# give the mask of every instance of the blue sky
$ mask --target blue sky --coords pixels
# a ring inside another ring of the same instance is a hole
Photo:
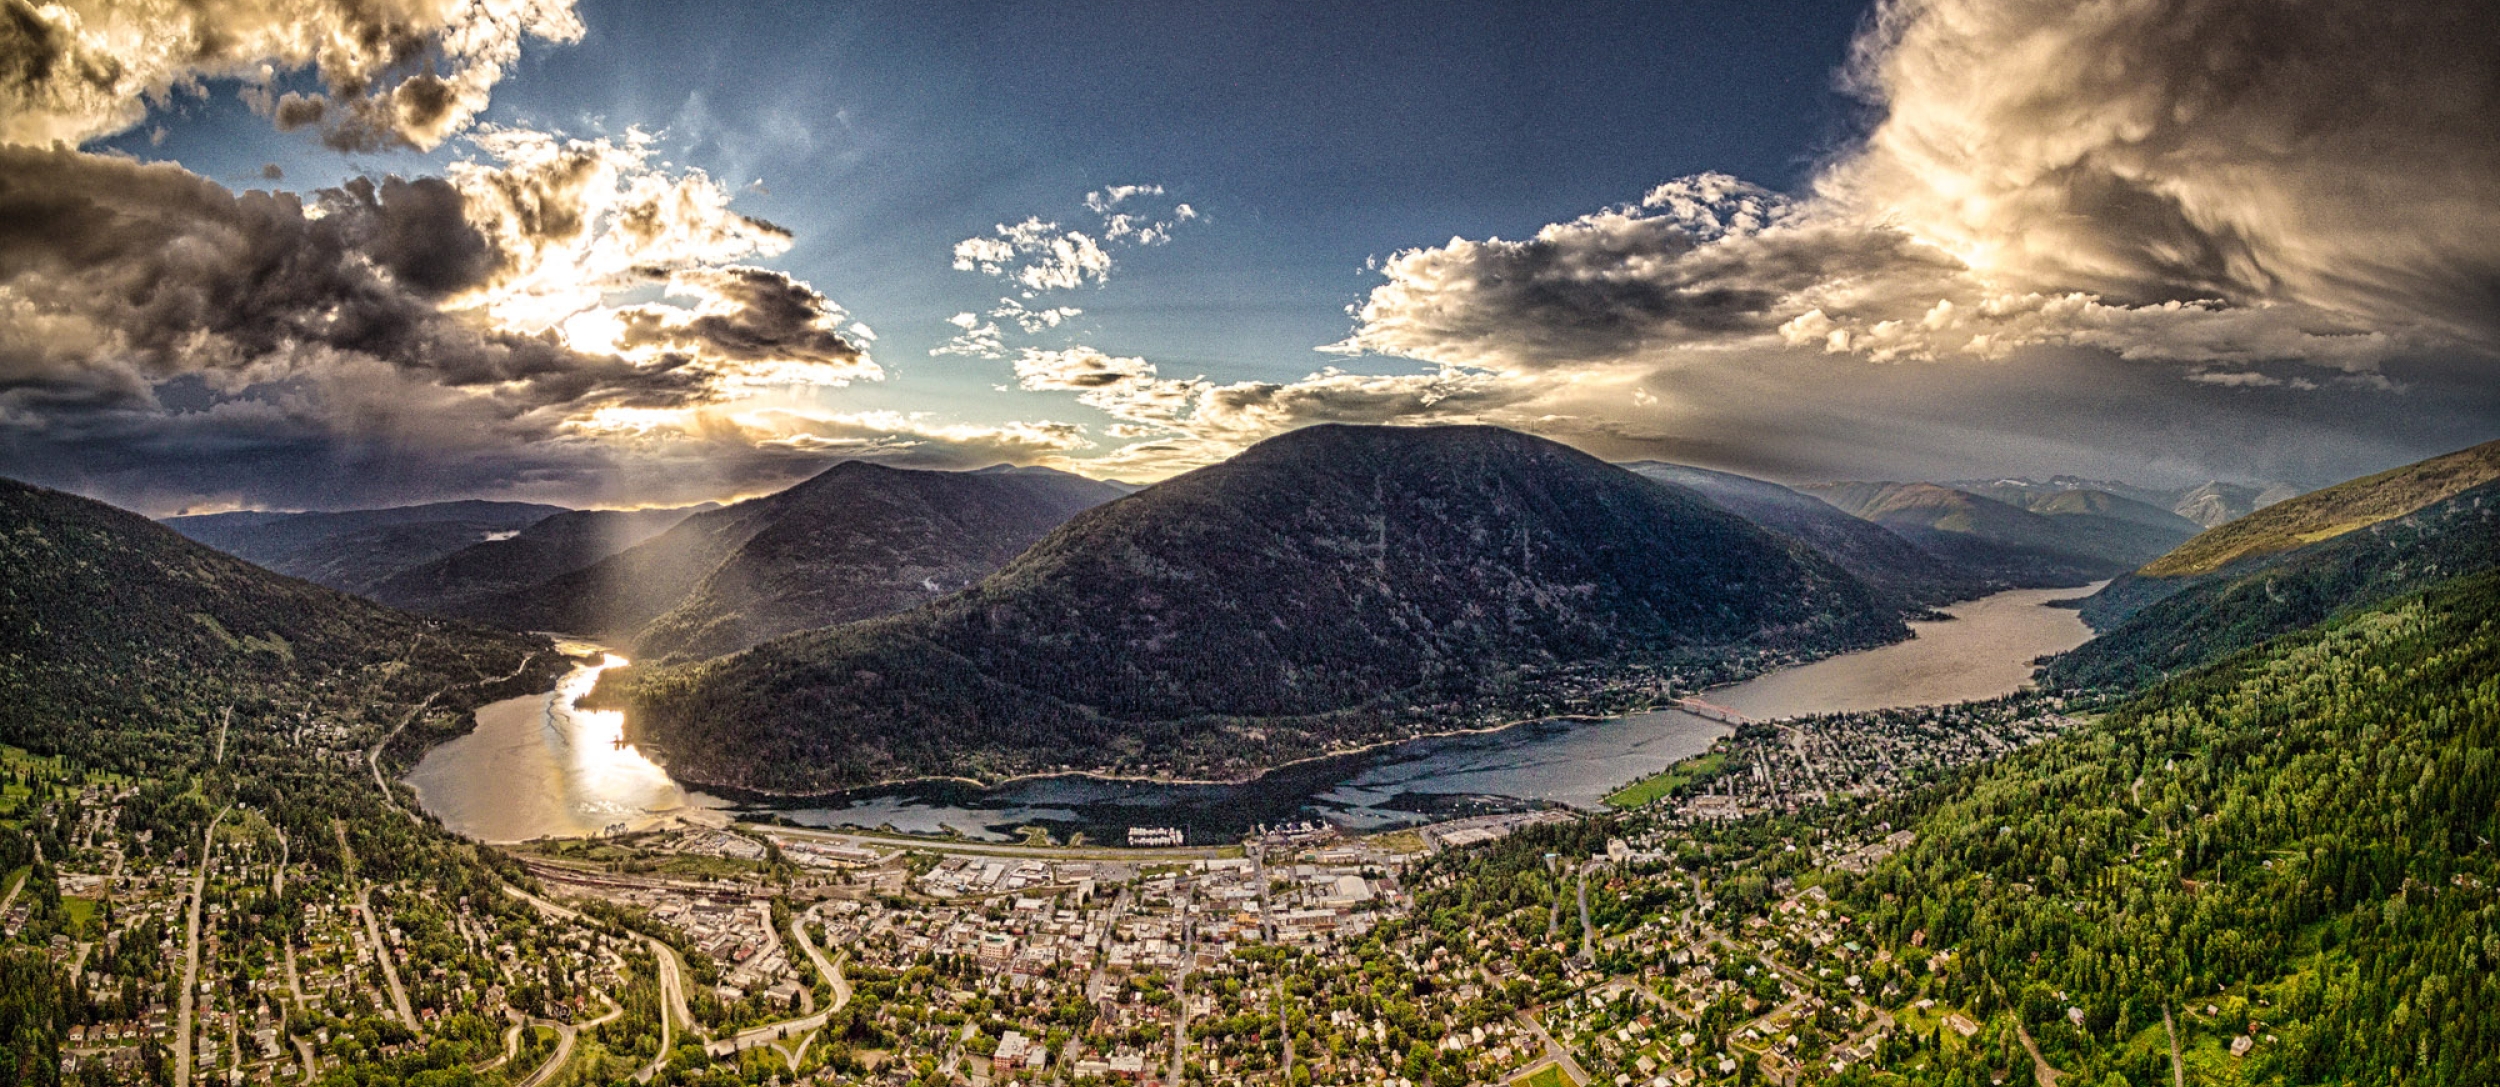
[[[1454,237],[1517,237],[1684,175],[1717,169],[1780,188],[1799,184],[1847,134],[1851,109],[1833,75],[1864,12],[1862,3],[1320,4],[588,3],[580,43],[532,47],[496,90],[488,122],[586,136],[650,131],[666,158],[740,188],[736,208],[792,229],[797,244],[771,264],[804,278],[873,328],[889,381],[844,389],[844,401],[1002,419],[1031,409],[992,388],[1012,381],[998,361],[928,357],[953,331],[944,318],[995,302],[996,283],[949,267],[954,243],[1028,216],[1078,223],[1085,193],[1113,184],[1158,184],[1205,215],[1167,246],[1124,253],[1112,278],[1062,299],[1087,311],[1065,334],[1117,354],[1149,356],[1168,372],[1291,380],[1332,361],[1313,352],[1349,331],[1347,312],[1378,279],[1366,261]],[[342,156],[300,135],[277,132],[223,89],[102,144],[142,158],[173,160],[238,187],[325,188],[354,173],[427,174],[468,153],[462,146]]]

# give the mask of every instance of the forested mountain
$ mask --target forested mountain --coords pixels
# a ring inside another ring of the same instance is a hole
[[[2016,1013],[2052,1064],[2079,1083],[2168,1084],[2174,1075],[2166,1017],[2185,1038],[2258,1035],[2245,1058],[2227,1056],[2213,1040],[2189,1048],[2188,1082],[2303,1083],[2486,1083],[2500,1081],[2500,946],[2500,868],[2489,843],[2500,839],[2500,574],[2486,573],[2342,618],[2160,686],[2087,731],[2029,750],[1910,806],[1916,845],[1840,896],[1882,944],[1912,956],[1953,952],[1925,965],[1946,983],[1940,997],[1981,1014]],[[1882,1065],[1910,1084],[1965,1083],[1988,1054],[1966,1046],[1955,1056],[1914,1035],[1888,1048]]]
[[[699,781],[775,789],[818,789],[926,773],[994,777],[1067,765],[1188,774],[1233,774],[1459,717],[1547,704],[1576,677],[1681,674],[1687,683],[1768,651],[1816,653],[1892,640],[1905,632],[1894,606],[1831,562],[1679,488],[1664,487],[1554,443],[1501,429],[1320,426],[1269,439],[1234,458],[1082,513],[980,585],[903,615],[789,637],[733,657],[647,675],[630,685],[634,727],[667,754],[673,772]]]
[[[359,703],[424,697],[454,686],[512,677],[446,700],[543,684],[564,666],[543,639],[408,615],[343,593],[270,572],[187,539],[143,517],[75,496],[0,479],[0,742],[135,766],[174,761],[206,739],[209,717],[231,711],[239,721],[259,721],[282,705],[300,715],[309,701],[341,695]]]
[[[2193,535],[2195,524],[2144,505],[2101,492],[2073,491],[2022,497],[2041,505],[2038,511],[1966,491],[1929,483],[1851,482],[1797,487],[1851,514],[1886,527],[1967,574],[2022,587],[2080,585],[2132,569]]]
[[[2136,612],[2172,595],[2211,582],[2239,582],[2301,550],[2347,533],[2419,511],[2500,478],[2500,442],[2493,442],[2332,486],[2271,506],[2245,519],[2204,533],[2119,579],[2084,601],[2080,614],[2097,629],[2111,630]]]
[[[1826,502],[1776,484],[1739,475],[1656,461],[1625,463],[1625,468],[1647,478],[1687,487],[1767,530],[1813,548],[1871,586],[1920,604],[1936,605],[1980,595],[1995,586],[1984,579],[1964,572],[1880,525],[1842,512]]]
[[[590,565],[666,531],[690,515],[718,507],[709,504],[669,509],[568,511],[549,516],[508,537],[493,538],[394,575],[373,586],[367,595],[394,606],[433,613],[454,614],[484,598],[523,589]]]
[[[390,577],[487,540],[507,536],[566,510],[556,506],[516,502],[457,501],[380,509],[297,513],[238,512],[166,518],[163,523],[186,537],[275,571],[345,591],[364,594]]]
[[[904,610],[965,586],[996,570],[1076,512],[1123,494],[1121,488],[1044,468],[1002,468],[971,472],[910,470],[848,461],[783,491],[689,517],[664,533],[593,564],[522,589],[471,599],[449,610],[516,629],[542,629],[598,636],[626,644],[636,653],[669,659],[728,653],[781,634]]]
[[[2336,485],[2274,506],[2210,531],[2145,565],[2139,574],[2148,578],[2187,577],[2215,572],[2232,564],[2288,550],[2406,514],[2500,477],[2500,440]]]
[[[2333,615],[2420,590],[2447,579],[2500,568],[2500,480],[2399,516],[2316,543],[2238,563],[2210,575],[2157,582],[2169,595],[2122,615],[2093,640],[2053,662],[2042,678],[2056,687],[2127,687],[2218,658],[2275,636],[2311,626]],[[2087,618],[2108,616],[2103,595],[2087,600]]]

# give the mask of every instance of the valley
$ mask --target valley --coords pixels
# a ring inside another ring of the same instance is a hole
[[[2189,587],[2095,637],[2073,605],[2103,585],[1983,591],[1949,578],[1900,591],[1923,561],[1757,487],[1699,478],[1759,504],[1761,531],[1666,482],[1569,466],[1622,511],[1665,510],[1841,610],[1787,612],[1805,626],[1716,657],[1668,647],[1645,672],[1601,651],[1573,686],[1433,707],[1413,722],[1550,703],[1529,721],[1302,758],[1286,743],[1232,785],[1055,770],[988,786],[936,778],[807,797],[766,797],[671,780],[684,740],[648,748],[639,702],[598,697],[626,659],[604,646],[411,616],[258,571],[96,505],[28,490],[12,497],[23,628],[116,598],[125,626],[82,647],[14,642],[6,679],[19,694],[0,755],[1,997],[51,1018],[1,1027],[66,1081],[631,1084],[932,1083],[1938,1083],[2014,1077],[2242,1082],[2403,1069],[2462,1083],[2492,1052],[2426,966],[2469,977],[2496,872],[2472,842],[2489,832],[2494,570],[2484,493],[2469,486],[2272,561],[2265,582]],[[1560,622],[1430,645],[1445,655],[1581,646],[1575,626],[1627,621],[1527,578],[1593,545],[1532,525],[1527,550],[1464,569]],[[975,588],[868,627],[903,631],[970,602],[1038,611],[1031,585],[1091,585],[1026,556]],[[2323,994],[2450,1022],[2437,1048],[2354,1057],[2362,1020]],[[1379,529],[1295,562],[1368,572],[1353,606],[1412,583],[1381,575]],[[1849,588],[1850,566],[1810,558],[1814,539],[1888,565],[1892,589]],[[119,684],[61,654],[192,662]],[[166,707],[170,719],[107,709],[73,741],[43,731],[68,705]],[[1143,541],[1174,530],[1134,495],[1100,511]],[[2289,820],[2267,799],[2293,791],[2348,824],[2328,835]],[[1078,555],[1105,545],[1083,516],[1034,550]],[[1192,606],[1215,616],[1262,598],[1252,583]],[[2129,622],[2189,636],[2145,657]],[[1586,568],[1636,587],[1640,566]],[[2293,934],[2251,947],[2236,932]]]
[[[0,0],[0,1087],[2500,1087],[2500,0],[1183,3]]]
[[[632,745],[619,746],[629,710],[585,710],[574,705],[606,665],[582,664],[550,696],[526,696],[480,708],[478,730],[430,750],[409,777],[428,810],[456,832],[490,842],[582,836],[679,817],[724,821],[733,814],[817,826],[846,826],[1005,841],[1023,827],[1117,843],[1133,825],[1177,827],[1198,840],[1232,841],[1259,826],[1318,821],[1350,827],[1388,830],[1470,812],[1529,810],[1549,803],[1588,811],[1631,777],[1666,768],[1704,751],[1729,731],[1726,723],[1668,707],[1604,719],[1553,718],[1468,734],[1433,736],[1289,764],[1238,783],[1154,782],[1080,774],[1044,775],[985,789],[947,780],[896,783],[824,797],[726,799],[674,784]],[[1841,655],[1701,693],[1701,697],[1760,721],[1842,712],[1940,706],[2010,695],[2029,678],[2032,658],[2074,647],[2086,634],[2071,610],[2044,606],[2054,590],[2007,592],[1953,607],[1951,621],[1914,623],[1912,640]]]

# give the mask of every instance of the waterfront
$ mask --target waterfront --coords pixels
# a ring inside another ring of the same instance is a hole
[[[1080,775],[1027,779],[989,790],[959,782],[919,782],[803,800],[748,800],[739,811],[814,826],[847,826],[1000,840],[1026,825],[1113,841],[1130,825],[1183,828],[1193,841],[1233,839],[1257,825],[1319,818],[1353,829],[1374,829],[1545,804],[1594,809],[1615,788],[1709,749],[1728,726],[1681,710],[1661,709],[1601,720],[1540,720],[1493,732],[1426,738],[1350,755],[1296,764],[1240,785],[1186,785],[1107,780]],[[596,683],[597,663],[568,674],[557,692],[498,702],[481,710],[476,732],[431,751],[410,776],[427,807],[456,830],[490,841],[593,834],[611,825],[638,826],[721,802],[681,788],[632,747],[615,745],[624,721],[616,711],[580,711],[570,703]],[[2090,593],[2087,589],[2013,590],[1950,607],[1951,621],[1912,624],[1916,637],[1893,645],[1830,658],[1708,692],[1708,701],[1756,719],[1967,701],[2010,693],[2028,680],[2033,658],[2074,648],[2090,635],[2074,611],[2048,602]]]

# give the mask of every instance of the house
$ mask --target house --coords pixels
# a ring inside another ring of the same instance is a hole
[[[1018,1031],[1010,1030],[1005,1033],[992,1054],[992,1064],[995,1075],[1006,1076],[1020,1070],[1040,1070],[1047,1064],[1047,1054],[1045,1048],[1039,1041],[1028,1038]]]

